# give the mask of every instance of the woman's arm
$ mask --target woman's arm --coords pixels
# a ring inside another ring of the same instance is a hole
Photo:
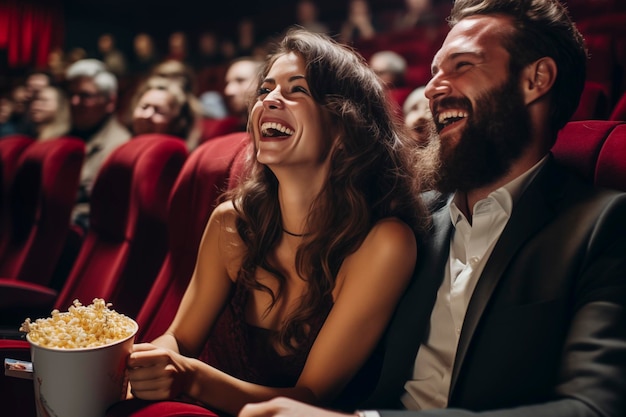
[[[415,265],[417,253],[415,236],[408,226],[396,219],[387,219],[378,223],[368,235],[360,248],[345,261],[340,270],[335,295],[335,303],[313,346],[301,375],[295,387],[287,388],[273,388],[253,384],[239,380],[213,368],[205,372],[200,372],[190,388],[189,394],[211,406],[235,415],[248,403],[266,400],[279,396],[287,397],[314,404],[324,404],[333,399],[351,379],[365,362],[376,346],[395,308],[397,302],[411,278]],[[198,362],[195,366],[211,368]]]
[[[409,281],[416,263],[416,241],[412,230],[405,224],[395,219],[387,219],[378,223],[368,235],[360,248],[345,261],[339,272],[334,305],[313,346],[301,375],[295,387],[287,388],[276,388],[263,386],[239,380],[195,359],[183,358],[171,352],[168,366],[171,373],[182,372],[193,377],[183,383],[175,384],[183,392],[211,407],[236,415],[246,403],[268,400],[279,395],[314,404],[323,404],[333,399],[351,379],[365,362],[378,342],[395,308],[396,303]],[[177,335],[176,319],[172,327]]]
[[[228,248],[233,246],[224,243],[232,241],[234,233],[227,223],[235,221],[231,203],[223,203],[214,210],[205,229],[199,248],[198,255],[194,272],[172,323],[164,335],[160,336],[151,343],[135,345],[129,359],[129,376],[133,393],[138,397],[144,399],[167,399],[172,398],[185,391],[195,377],[193,373],[197,371],[191,359],[184,356],[197,356],[200,352],[211,328],[228,298],[232,283],[226,267],[226,262],[234,260],[232,252],[228,252]]]

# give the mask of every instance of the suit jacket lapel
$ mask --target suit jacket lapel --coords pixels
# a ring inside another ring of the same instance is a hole
[[[472,338],[484,311],[500,279],[511,261],[525,242],[539,231],[553,215],[553,206],[551,199],[556,198],[559,193],[559,188],[551,181],[559,175],[554,175],[554,165],[551,158],[537,175],[516,203],[510,218],[497,243],[477,283],[469,304],[465,317],[455,359],[451,380],[450,398],[451,397]]]

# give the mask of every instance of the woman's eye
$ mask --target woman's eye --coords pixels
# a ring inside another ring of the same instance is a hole
[[[269,94],[271,90],[269,88],[265,87],[260,87],[257,91],[258,96],[260,96],[264,95]]]
[[[305,88],[301,86],[294,86],[292,90],[294,92],[301,92],[307,94],[308,94],[308,90]]]

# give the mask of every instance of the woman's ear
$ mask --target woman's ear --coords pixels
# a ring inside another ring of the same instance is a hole
[[[543,57],[526,66],[526,67],[522,72],[522,91],[525,100],[525,104],[527,105],[546,95],[551,89],[556,79],[558,70],[555,61],[549,57]]]

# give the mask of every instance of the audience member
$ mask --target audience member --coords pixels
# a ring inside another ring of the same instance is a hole
[[[51,85],[52,81],[52,77],[50,73],[45,71],[37,70],[33,70],[27,75],[24,86],[25,84],[27,95],[27,102],[29,103],[34,97],[36,93],[45,87]]]
[[[70,49],[67,54],[67,62],[68,66],[76,62],[87,58],[87,53],[85,49],[81,47],[75,47],[71,49]]]
[[[192,67],[179,60],[173,59],[167,59],[152,68],[150,76],[158,76],[170,79],[179,83],[183,90],[188,93],[196,93],[196,74]]]
[[[193,111],[195,119],[194,125],[186,139],[188,147],[192,151],[198,144],[202,136],[202,106],[198,98],[195,94],[196,88],[196,75],[193,69],[182,61],[170,59],[159,64],[153,68],[152,75],[167,78],[178,83],[186,94],[192,111]]]
[[[117,95],[117,79],[111,72],[107,71],[104,63],[94,59],[85,59],[76,62],[68,67],[66,76],[70,101],[71,121],[72,125],[70,134],[84,140],[86,144],[86,156],[81,173],[77,203],[71,216],[74,223],[84,228],[88,228],[89,212],[89,201],[93,184],[100,167],[108,155],[119,146],[129,140],[131,134],[118,120],[115,115]]]
[[[127,65],[126,58],[122,52],[116,47],[114,35],[108,33],[104,33],[98,39],[97,46],[99,58],[102,62],[104,62],[108,70],[118,77],[126,76],[127,71]]]
[[[251,56],[254,52],[256,45],[255,25],[253,20],[250,18],[244,18],[239,21],[238,26],[238,32],[237,55],[240,56]]]
[[[323,23],[318,20],[318,5],[312,0],[299,0],[296,4],[296,21],[299,26],[309,31],[317,33],[329,33],[329,28]]]
[[[342,25],[339,36],[340,41],[347,44],[352,44],[357,41],[362,40],[368,40],[374,38],[377,31],[373,23],[368,0],[350,0],[348,4],[348,14],[346,19]]]
[[[34,135],[38,140],[46,140],[60,137],[68,133],[70,129],[70,116],[69,103],[65,92],[56,86],[46,86],[39,90],[35,95],[29,106],[29,119],[33,125]]]
[[[133,39],[133,49],[134,55],[130,62],[131,74],[139,76],[143,76],[149,74],[160,61],[160,58],[155,46],[153,38],[148,33],[137,33]]]
[[[425,95],[425,86],[417,88],[410,93],[405,100],[403,106],[403,112],[405,125],[410,129],[416,142],[421,146],[427,145],[432,136],[433,125],[433,121],[428,99]]]
[[[249,105],[254,96],[256,90],[259,73],[263,62],[251,57],[243,57],[233,61],[226,72],[225,81],[224,95],[230,115],[239,119],[240,130],[245,130],[247,125],[249,109]]]
[[[48,57],[47,65],[53,80],[53,83],[57,85],[62,85],[65,80],[65,74],[67,67],[67,65],[65,53],[62,48],[58,47],[53,49],[49,52]]]
[[[232,38],[228,37],[223,37],[220,43],[220,52],[225,62],[230,62],[238,56],[238,49],[237,44]]]
[[[621,417],[626,415],[626,194],[594,188],[557,163],[549,151],[558,133],[576,109],[584,84],[587,59],[584,41],[566,13],[565,7],[555,0],[456,0],[450,19],[452,28],[433,61],[433,77],[426,89],[439,137],[430,143],[441,158],[434,185],[444,193],[453,192],[447,204],[435,211],[431,238],[425,241],[416,277],[408,289],[387,332],[386,351],[378,387],[363,408],[405,408],[412,411],[365,411],[360,415],[456,417],[461,416]],[[287,399],[245,407],[239,416],[340,416]]]
[[[12,98],[10,92],[3,92],[0,96],[0,138],[18,133],[17,125],[14,122],[12,118],[15,106]]]
[[[187,63],[189,58],[188,53],[188,43],[187,36],[185,32],[179,31],[171,33],[168,39],[168,53],[166,59],[173,60],[177,60],[182,62]]]
[[[369,63],[374,72],[378,75],[388,88],[395,88],[404,86],[405,82],[405,77],[407,66],[406,60],[399,53],[389,50],[375,52],[370,58]]]
[[[146,400],[167,400],[184,396],[218,411],[234,416],[245,403],[285,395],[319,404],[331,404],[373,352],[399,297],[413,272],[417,251],[415,235],[428,219],[418,199],[416,179],[421,177],[411,156],[412,141],[390,113],[381,82],[356,54],[325,36],[302,30],[290,31],[269,59],[260,78],[257,100],[250,113],[251,150],[246,180],[211,214],[199,252],[196,268],[173,323],[166,333],[151,344],[136,344],[128,361],[128,371],[133,395]],[[200,353],[205,362],[192,358]]]
[[[435,20],[440,19],[433,4],[433,0],[404,0],[405,8],[399,14],[393,23],[393,30],[404,30],[412,28],[424,23],[431,23]],[[439,24],[439,20],[435,23]]]
[[[223,58],[220,52],[219,45],[219,39],[216,33],[212,32],[202,32],[198,38],[198,49],[194,61],[194,66],[197,72],[205,68],[218,66],[223,63]]]
[[[11,98],[13,102],[13,113],[12,118],[14,122],[18,122],[22,118],[26,112],[28,108],[28,92],[24,84],[17,84],[11,91]]]
[[[179,83],[163,77],[151,77],[139,88],[132,107],[132,130],[135,135],[150,133],[160,133],[172,135],[186,140],[195,122],[195,116],[191,108],[188,98],[188,94],[183,91]]]
[[[35,136],[36,134],[35,128],[30,118],[30,114],[28,110],[33,99],[38,92],[45,87],[51,85],[52,79],[50,73],[42,70],[32,70],[27,75],[24,82],[24,89],[16,90],[17,98],[15,101],[17,104],[14,119],[19,133],[31,136]]]

